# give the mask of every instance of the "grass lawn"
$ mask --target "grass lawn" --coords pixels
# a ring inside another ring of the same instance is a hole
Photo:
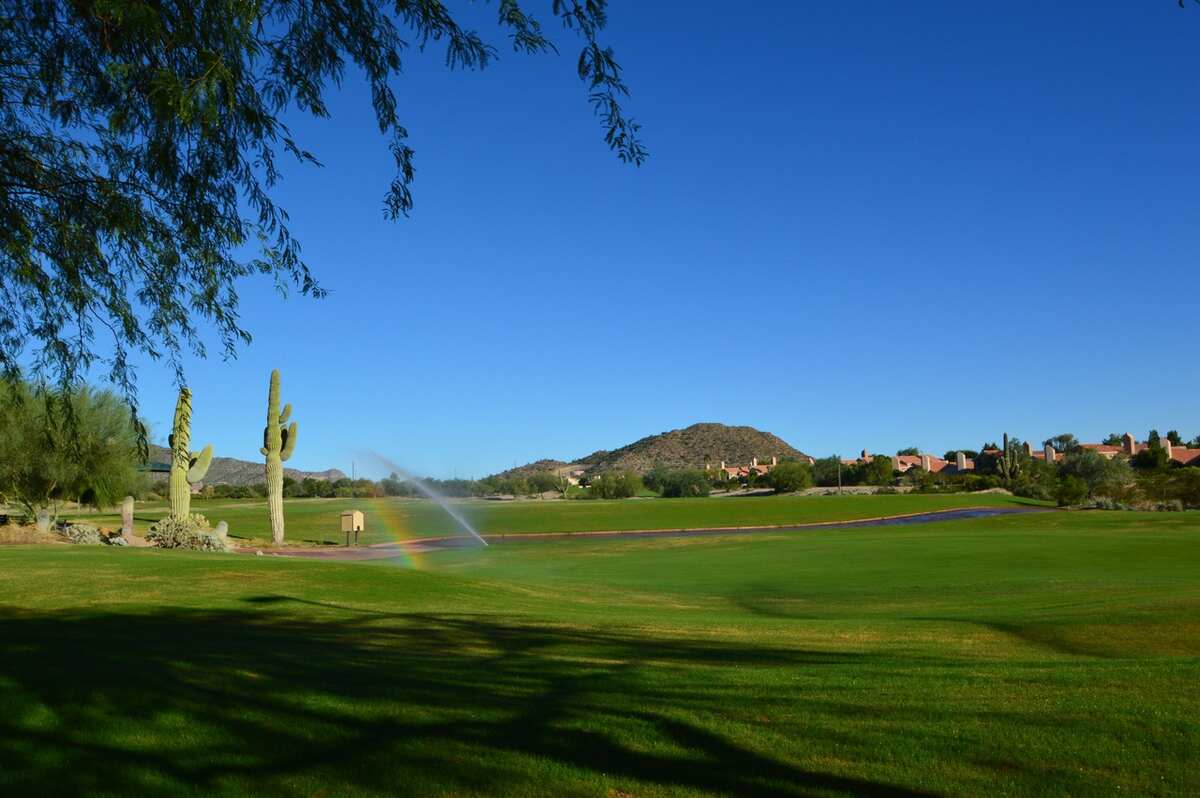
[[[787,524],[863,518],[975,506],[1005,506],[1031,502],[1005,495],[978,494],[918,495],[767,496],[678,499],[588,500],[499,502],[479,500],[454,502],[483,534],[526,532],[569,532],[601,530],[666,529]],[[366,514],[366,543],[421,537],[462,534],[451,518],[433,502],[413,499],[285,499],[288,539],[294,543],[334,543],[345,540],[338,530],[341,511],[359,508]],[[270,539],[265,500],[193,500],[192,511],[205,514],[213,524],[226,519],[232,536],[264,543]],[[165,503],[138,506],[135,516],[136,526],[143,530],[167,512]],[[110,514],[76,516],[119,528],[119,515]]]
[[[1195,795],[1200,779],[1200,514],[1076,513],[1037,514],[892,528],[828,530],[733,537],[523,542],[427,554],[414,570],[395,563],[329,563],[266,557],[57,546],[0,548],[0,795],[583,795],[587,796],[764,795]]]

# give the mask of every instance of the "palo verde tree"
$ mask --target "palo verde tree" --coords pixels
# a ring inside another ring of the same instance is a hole
[[[67,393],[43,389],[44,402],[34,399],[35,389],[23,383],[0,383],[0,502],[14,505],[30,518],[43,510],[55,518],[63,502],[79,502],[101,508],[115,505],[128,493],[135,492],[144,479],[139,472],[138,431],[119,396],[111,392],[80,388]]]
[[[412,52],[441,46],[447,68],[483,69],[499,57],[498,47],[458,22],[465,0],[113,0],[0,0],[0,372],[14,384],[24,367],[38,377],[70,387],[99,366],[132,406],[136,398],[130,356],[139,353],[168,360],[182,384],[182,353],[204,356],[203,329],[211,326],[227,355],[251,338],[239,318],[238,286],[242,277],[264,273],[280,288],[320,297],[322,291],[288,226],[286,212],[272,200],[280,156],[318,164],[282,120],[290,112],[327,117],[327,92],[348,74],[362,73],[370,86],[374,115],[394,159],[395,171],[384,196],[384,214],[391,219],[410,213],[415,158],[392,86]],[[546,0],[549,17],[583,42],[576,68],[604,130],[605,141],[621,160],[639,165],[647,157],[635,123],[620,107],[627,90],[614,54],[599,39],[607,21],[607,0]],[[556,52],[555,43],[528,8],[531,0],[496,0],[497,21],[512,50],[524,54]]]

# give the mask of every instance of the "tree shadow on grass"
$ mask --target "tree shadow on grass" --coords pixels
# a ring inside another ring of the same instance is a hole
[[[697,723],[695,716],[719,716],[738,701],[735,687],[686,675],[690,670],[774,665],[807,669],[854,664],[863,656],[537,625],[498,616],[365,612],[265,595],[243,611],[160,610],[148,613],[84,612],[51,614],[0,608],[0,793],[45,794],[317,793],[415,794],[528,790],[546,793],[647,785],[741,796],[826,794],[917,795],[906,788],[798,768]]]

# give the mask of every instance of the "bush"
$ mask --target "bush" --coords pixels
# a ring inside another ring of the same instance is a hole
[[[629,472],[609,473],[602,474],[592,479],[589,489],[588,498],[612,499],[627,498],[637,495],[643,486],[641,479],[637,474]]]
[[[175,549],[185,549],[203,551],[231,551],[229,545],[214,532],[205,517],[199,514],[193,514],[186,519],[176,519],[168,516],[153,524],[147,534],[146,539],[160,548]]]
[[[784,461],[773,467],[767,477],[768,482],[776,493],[793,492],[811,487],[813,483],[811,467],[807,464],[796,461]]]
[[[681,470],[665,473],[659,482],[661,486],[660,490],[663,497],[672,498],[708,496],[711,490],[711,486],[707,475],[704,471],[696,470]]]
[[[125,495],[140,491],[146,478],[136,469],[140,460],[137,429],[124,402],[110,391],[98,391],[83,387],[65,393],[53,390],[40,391],[24,383],[0,380],[0,489],[4,494],[4,501],[20,508],[30,518],[43,509],[56,516],[61,502],[78,500],[99,509],[117,504]]]
[[[79,545],[100,545],[105,541],[99,530],[96,526],[88,524],[69,524],[61,532],[71,543]]]
[[[1058,506],[1068,506],[1082,503],[1088,496],[1088,485],[1082,478],[1074,476],[1065,476],[1059,482],[1055,491],[1055,498]]]

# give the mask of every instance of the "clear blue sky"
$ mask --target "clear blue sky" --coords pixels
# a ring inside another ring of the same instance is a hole
[[[295,131],[326,167],[289,167],[277,193],[329,298],[280,300],[265,283],[243,285],[244,319],[256,338],[235,362],[191,361],[187,372],[195,393],[194,441],[214,443],[218,454],[258,459],[269,368],[280,367],[301,435],[291,466],[348,469],[358,450],[375,449],[423,474],[477,476],[543,456],[570,458],[699,421],[754,425],[817,455],[920,446],[934,453],[1011,433],[1035,441],[1066,430],[1092,441],[1111,431],[1178,428],[1187,438],[1200,432],[1200,372],[1193,361],[1200,317],[1200,147],[1200,8],[1181,11],[1174,1],[747,3],[613,1],[609,34],[634,93],[627,107],[641,122],[653,157],[641,170],[622,165],[607,151],[574,72],[576,42],[564,35],[561,57],[508,55],[485,73],[446,72],[439,49],[412,57],[397,90],[417,155],[416,209],[410,220],[386,222],[380,208],[392,167],[361,82],[352,78],[332,102],[332,120],[292,119]],[[172,377],[163,366],[140,370],[144,413],[164,439],[172,410]],[[494,6],[463,5],[491,35]]]

